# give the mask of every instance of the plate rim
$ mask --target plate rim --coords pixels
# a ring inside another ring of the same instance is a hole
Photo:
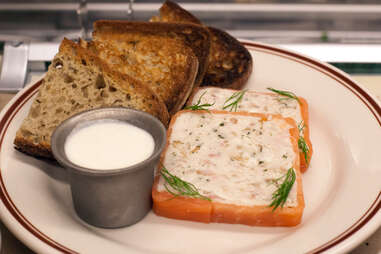
[[[381,127],[381,108],[380,104],[375,97],[368,93],[365,88],[360,85],[344,72],[331,65],[293,51],[276,46],[247,40],[239,40],[249,49],[264,52],[286,58],[314,69],[332,78],[350,91],[365,104]],[[15,205],[7,192],[2,175],[2,171],[0,166],[0,192],[1,206],[0,213],[2,221],[12,233],[20,239],[25,244],[33,250],[38,251],[46,250],[57,251],[64,253],[78,253],[51,239],[51,238],[40,231],[22,215]],[[307,252],[310,253],[319,253],[331,250],[347,243],[340,251],[348,251],[355,247],[359,241],[348,242],[351,237],[363,229],[365,225],[372,226],[369,230],[361,234],[363,240],[376,231],[381,224],[381,220],[377,221],[372,221],[381,209],[381,189],[377,196],[373,202],[363,215],[353,224],[347,229],[329,241]],[[3,109],[0,114],[0,152],[2,146],[4,137],[10,124],[17,113],[37,92],[42,80],[40,80],[22,89]],[[16,220],[18,224],[11,223],[12,220]],[[21,228],[28,233],[21,232]],[[34,236],[32,241],[29,236]]]

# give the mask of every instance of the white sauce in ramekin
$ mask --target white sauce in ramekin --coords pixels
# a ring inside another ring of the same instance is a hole
[[[106,170],[122,168],[134,165],[150,157],[153,153],[155,144],[152,135],[145,130],[123,121],[108,119],[98,120],[87,123],[74,128],[67,138],[65,144],[65,152],[68,159],[76,165],[92,169]]]

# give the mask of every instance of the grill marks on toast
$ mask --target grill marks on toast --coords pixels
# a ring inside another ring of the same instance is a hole
[[[248,79],[252,71],[252,57],[246,48],[236,39],[227,33],[219,29],[211,27],[207,27],[211,35],[211,46],[208,67],[202,82],[201,86],[216,86],[224,88],[228,88],[241,89]],[[167,0],[160,9],[160,17],[153,17],[151,21],[186,23],[203,24],[196,17],[175,3]]]
[[[52,158],[50,143],[51,136],[55,128],[64,120],[77,113],[90,109],[111,106],[117,106],[131,108],[144,111],[151,114],[159,119],[166,125],[169,119],[169,115],[165,105],[155,94],[151,89],[140,82],[128,76],[112,70],[95,55],[70,40],[64,39],[60,46],[59,52],[55,57],[51,64],[47,73],[43,80],[37,96],[32,105],[29,113],[16,135],[14,143],[18,149],[32,155]]]
[[[121,21],[97,21],[94,25],[93,42],[87,45],[97,52],[101,58],[107,62],[111,67],[123,73],[129,74],[147,84],[163,99],[171,113],[174,113],[182,107],[194,86],[198,86],[205,71],[210,44],[210,39],[207,30],[201,27],[190,25],[179,25],[164,23],[134,22]]]

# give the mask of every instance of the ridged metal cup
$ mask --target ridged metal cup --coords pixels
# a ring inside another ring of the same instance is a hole
[[[51,143],[52,151],[54,156],[59,163],[68,170],[69,179],[74,207],[79,217],[83,220],[92,225],[105,228],[116,228],[131,225],[141,220],[150,210],[152,205],[151,192],[155,170],[161,153],[165,145],[166,132],[165,128],[161,122],[152,116],[141,111],[123,108],[101,108],[83,112],[73,116],[66,120],[57,127],[52,136]],[[155,142],[154,150],[151,156],[145,160],[137,164],[124,168],[108,170],[99,170],[82,167],[71,162],[67,157],[65,153],[64,145],[68,136],[75,127],[82,123],[102,119],[110,119],[124,121],[145,130],[152,135]]]

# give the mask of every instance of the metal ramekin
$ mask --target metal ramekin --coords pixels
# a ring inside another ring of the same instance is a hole
[[[57,127],[52,136],[51,143],[52,151],[54,156],[59,163],[68,170],[69,179],[74,207],[79,217],[88,223],[95,226],[107,228],[114,228],[131,225],[139,221],[150,211],[152,204],[151,191],[154,175],[154,170],[157,165],[160,155],[165,145],[166,136],[166,132],[165,128],[161,122],[152,116],[144,112],[131,109],[110,107],[112,108],[103,108],[86,111],[73,116],[66,120]],[[66,139],[72,130],[79,124],[100,119],[111,119],[125,121],[145,130],[152,135],[155,142],[153,154],[147,159],[139,163],[129,167],[109,170],[97,170],[86,168],[73,164],[67,157],[65,153],[64,146]]]

